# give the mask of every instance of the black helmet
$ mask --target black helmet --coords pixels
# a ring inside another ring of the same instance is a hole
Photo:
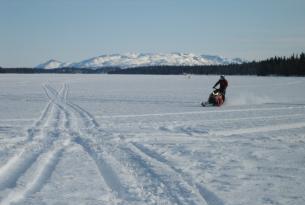
[[[220,79],[225,79],[225,77],[226,76],[222,75],[221,74]]]

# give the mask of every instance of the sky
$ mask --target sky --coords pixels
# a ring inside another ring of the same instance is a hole
[[[136,52],[155,53],[183,52],[187,53],[220,55],[226,57],[238,57],[248,60],[257,60],[275,56],[289,56],[295,53],[305,52],[305,0],[0,0],[0,67],[31,67],[51,59],[55,59],[65,62],[76,62],[100,55],[107,54]]]

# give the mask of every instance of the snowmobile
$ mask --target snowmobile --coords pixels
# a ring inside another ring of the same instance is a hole
[[[200,104],[204,107],[211,106],[220,106],[224,103],[225,99],[225,98],[224,94],[219,91],[219,89],[214,89],[214,91],[210,94],[207,102],[203,102]]]

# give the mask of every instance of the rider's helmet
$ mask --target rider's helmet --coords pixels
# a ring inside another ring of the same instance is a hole
[[[223,76],[222,74],[220,77],[221,80],[224,80],[225,78],[224,74]]]

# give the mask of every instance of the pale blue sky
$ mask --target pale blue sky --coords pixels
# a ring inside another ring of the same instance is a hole
[[[66,62],[77,61],[104,54],[134,52],[189,52],[197,54],[214,54],[229,57],[239,57],[250,60],[261,59],[276,55],[282,56],[305,51],[305,0],[2,0],[1,0],[0,1],[0,66],[10,67],[15,66],[34,66],[52,58]]]

